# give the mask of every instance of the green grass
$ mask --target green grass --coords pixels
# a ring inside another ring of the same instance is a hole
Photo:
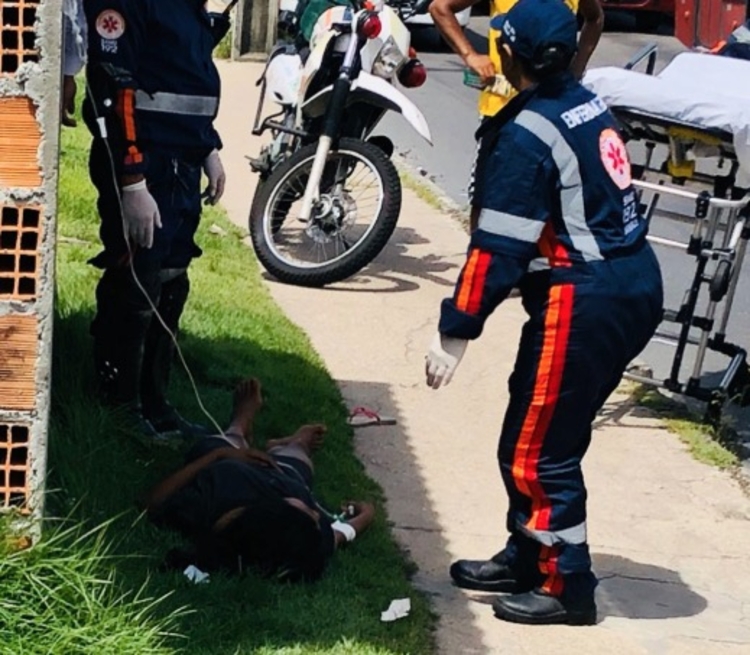
[[[216,47],[214,51],[214,56],[219,59],[231,59],[232,37],[232,30],[230,30],[219,43]]]
[[[335,557],[324,579],[314,585],[282,586],[250,576],[240,579],[216,577],[207,585],[192,586],[180,574],[159,572],[159,565],[176,538],[151,527],[135,510],[134,499],[179,463],[180,451],[146,445],[123,429],[115,416],[97,403],[91,366],[89,327],[98,272],[85,262],[98,252],[94,195],[87,179],[87,134],[83,128],[63,133],[58,233],[56,314],[53,367],[53,402],[49,441],[48,516],[66,517],[66,522],[48,521],[43,542],[29,550],[15,554],[0,567],[0,653],[188,653],[195,654],[296,653],[369,655],[399,653],[419,654],[431,652],[433,619],[426,600],[409,585],[411,566],[393,541],[382,513],[369,533]],[[324,503],[337,507],[346,498],[366,498],[382,502],[381,490],[367,477],[354,452],[340,393],[303,333],[286,319],[264,288],[252,253],[241,241],[242,234],[215,210],[206,213],[198,239],[205,252],[191,267],[192,290],[180,340],[207,407],[223,423],[229,413],[232,387],[239,378],[254,374],[263,381],[265,406],[258,419],[257,432],[263,439],[287,434],[303,422],[324,421],[329,427],[326,443],[318,458],[318,492]],[[172,400],[188,417],[200,419],[186,376],[176,369],[171,390]],[[380,614],[392,599],[409,596],[413,602],[410,617],[392,624],[380,624]],[[228,236],[209,234],[212,223],[221,224]],[[4,625],[2,611],[20,619]],[[80,533],[102,526],[86,537]]]
[[[106,525],[86,535],[79,526],[56,530],[55,534],[29,550],[17,550],[7,537],[10,533],[0,522],[0,649],[4,653],[22,654],[43,653],[116,653],[126,655],[152,655],[171,652],[164,644],[173,637],[171,633],[180,615],[179,611],[158,617],[154,611],[160,602],[144,596],[141,590],[124,591],[115,585],[112,563],[104,537]]]
[[[739,463],[738,457],[732,450],[734,444],[726,435],[707,424],[696,421],[684,407],[670,400],[654,390],[643,387],[638,387],[633,394],[640,405],[649,409],[661,418],[669,431],[677,436],[695,459],[703,463],[723,469],[735,468]]]
[[[419,175],[417,171],[403,159],[394,158],[403,187],[413,192],[418,198],[437,211],[450,215],[461,223],[468,232],[469,222],[468,208],[465,210],[460,208],[443,194],[435,184]]]

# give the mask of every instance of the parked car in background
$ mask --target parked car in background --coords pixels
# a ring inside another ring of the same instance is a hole
[[[434,26],[433,20],[430,14],[426,14],[416,15],[406,21],[407,26]],[[467,27],[470,21],[472,8],[468,6],[468,8],[456,14],[459,25],[463,28]],[[395,4],[390,2],[387,4]]]
[[[412,32],[429,32],[430,38],[438,46],[447,45],[439,32],[435,26],[432,17],[428,12],[424,14],[416,14],[405,21],[406,24]],[[472,8],[470,7],[456,14],[456,17],[460,26],[465,29],[469,24],[472,13]],[[392,6],[404,7],[415,4],[417,0],[386,0],[386,3]]]
[[[636,26],[639,31],[645,31],[649,32],[657,29],[661,23],[665,15],[673,16],[675,11],[675,0],[600,0],[604,9],[621,10],[633,11],[636,22]]]

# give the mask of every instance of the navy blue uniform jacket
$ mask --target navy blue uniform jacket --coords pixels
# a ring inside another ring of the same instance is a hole
[[[217,39],[203,0],[85,0],[89,39],[87,77],[93,101],[89,97],[84,114],[88,125],[95,137],[101,134],[95,118],[106,116],[108,135],[120,174],[136,174],[145,172],[145,157],[151,148],[199,159],[222,144],[213,125],[219,106],[220,78],[211,56]]]
[[[573,282],[585,275],[591,263],[637,253],[644,244],[648,225],[639,212],[637,195],[632,185],[629,158],[613,117],[603,102],[568,75],[554,82],[522,92],[507,107],[480,128],[482,143],[477,170],[476,200],[481,210],[477,229],[471,238],[467,261],[460,276],[453,296],[443,301],[439,330],[446,336],[471,340],[480,336],[486,319],[526,275],[547,275],[550,284]]]

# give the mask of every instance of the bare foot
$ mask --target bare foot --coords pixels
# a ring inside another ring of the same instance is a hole
[[[268,440],[266,446],[268,450],[279,447],[292,444],[296,444],[301,446],[309,452],[313,452],[322,446],[324,439],[324,435],[327,430],[326,426],[322,424],[314,424],[310,425],[305,425],[299,428],[292,436],[280,439]]]
[[[233,406],[231,422],[229,427],[226,432],[239,436],[246,439],[251,429],[253,421],[255,416],[262,406],[261,383],[255,378],[250,378],[239,383],[235,388],[233,399]]]

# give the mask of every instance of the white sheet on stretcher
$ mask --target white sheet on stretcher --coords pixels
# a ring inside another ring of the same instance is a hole
[[[718,129],[733,135],[734,145],[741,171],[739,184],[750,186],[750,61],[697,53],[684,53],[679,55],[657,76],[615,67],[609,67],[589,70],[583,81],[584,85],[595,93],[611,107],[630,108],[689,124],[697,128]]]

